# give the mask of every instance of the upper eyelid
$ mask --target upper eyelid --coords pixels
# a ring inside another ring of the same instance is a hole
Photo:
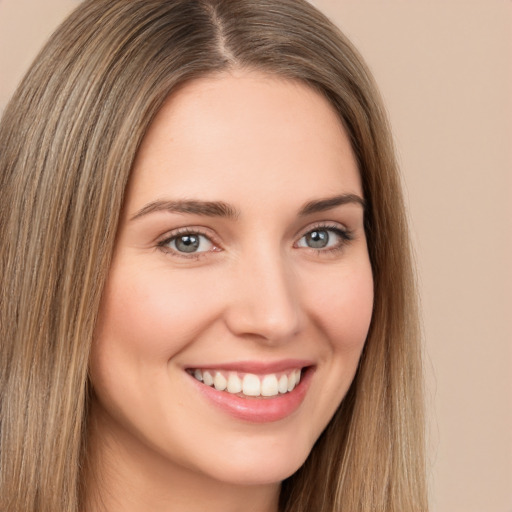
[[[200,226],[183,226],[168,231],[164,234],[158,237],[157,241],[160,242],[172,239],[181,235],[192,234],[197,234],[205,236],[216,244],[220,238],[215,232],[208,228]],[[295,238],[299,238],[305,235],[315,229],[323,228],[324,229],[337,229],[348,232],[351,230],[345,225],[337,221],[318,221],[298,230],[293,236]]]
[[[336,230],[336,229],[347,233],[351,231],[346,225],[337,221],[319,221],[308,225],[308,226],[297,231],[294,238],[300,238],[304,236],[310,232],[316,229]]]
[[[192,234],[200,235],[205,237],[218,249],[223,249],[223,244],[219,236],[210,229],[200,226],[183,226],[169,231],[157,239],[157,245],[162,246],[181,235]],[[294,245],[301,239],[315,229],[338,230],[350,234],[353,232],[345,225],[339,222],[330,220],[332,221],[317,221],[298,231],[294,236]],[[197,255],[204,255],[209,251],[205,251],[200,253],[190,253]],[[170,252],[175,250],[169,248]]]
[[[205,228],[197,226],[192,226],[190,227],[186,226],[184,227],[176,228],[172,230],[168,231],[162,235],[158,237],[157,242],[160,243],[165,242],[183,235],[191,234],[195,234],[204,236],[213,242],[217,237],[212,233],[210,229]]]
[[[190,234],[200,234],[210,239],[221,238],[209,228],[198,226],[183,226],[170,230],[158,237],[158,241],[163,241],[171,239],[181,235]],[[315,229],[321,228],[326,229],[339,229],[345,231],[349,231],[349,228],[344,224],[337,221],[318,221],[300,229],[295,233],[294,237],[300,237]]]
[[[173,255],[175,257],[192,260],[197,260],[206,256],[211,252],[216,252],[211,249],[206,251],[192,252],[188,253],[179,251],[178,250],[168,246],[167,244],[181,236],[188,235],[186,234],[203,236],[209,240],[213,247],[213,249],[219,249],[219,244],[215,241],[214,241],[210,235],[197,228],[192,228],[185,227],[183,228],[178,228],[166,234],[157,241],[156,247],[163,252],[169,255]]]
[[[323,225],[317,225],[304,231],[302,235],[298,237],[296,242],[293,244],[297,244],[301,240],[307,235],[312,232],[317,230],[320,231],[324,230],[325,231],[337,232],[337,236],[341,236],[344,240],[345,243],[353,239],[353,232],[345,226],[341,227],[338,225],[333,225],[325,224]]]

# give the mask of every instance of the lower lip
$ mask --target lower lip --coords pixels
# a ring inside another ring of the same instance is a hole
[[[298,385],[290,392],[271,398],[267,397],[263,398],[246,398],[231,394],[225,391],[219,391],[200,382],[192,376],[190,377],[204,397],[224,412],[238,419],[254,423],[262,423],[278,421],[284,419],[294,413],[301,406],[309,387],[314,370],[310,367],[305,370]]]

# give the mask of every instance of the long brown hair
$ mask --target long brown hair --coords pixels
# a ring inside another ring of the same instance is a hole
[[[86,452],[89,385],[87,373],[89,351],[102,292],[113,249],[119,215],[132,164],[146,130],[166,98],[177,87],[192,79],[232,68],[254,69],[307,83],[331,102],[348,132],[360,170],[366,202],[365,225],[375,285],[375,301],[371,327],[356,377],[342,404],[301,469],[283,483],[279,508],[287,512],[332,512],[337,511],[426,512],[421,361],[414,282],[403,202],[390,132],[378,92],[361,57],[335,26],[305,0],[88,0],[76,9],[45,46],[7,107],[0,128],[0,214],[2,294],[0,308],[0,509],[12,512],[79,512],[84,491],[81,487]]]

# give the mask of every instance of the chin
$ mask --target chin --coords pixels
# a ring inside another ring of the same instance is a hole
[[[243,455],[235,449],[215,465],[215,472],[209,471],[210,475],[219,481],[236,485],[265,485],[279,483],[291,476],[303,465],[310,452],[309,448],[300,449],[296,447],[283,446],[283,449],[271,450],[265,449],[256,451],[252,455],[246,451]]]

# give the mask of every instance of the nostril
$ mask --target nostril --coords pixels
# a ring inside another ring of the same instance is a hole
[[[294,310],[286,312],[274,309],[269,311],[266,306],[259,308],[238,302],[230,310],[226,316],[226,322],[230,331],[238,336],[251,337],[262,342],[275,343],[286,342],[295,336],[300,332],[301,322],[299,312]]]

